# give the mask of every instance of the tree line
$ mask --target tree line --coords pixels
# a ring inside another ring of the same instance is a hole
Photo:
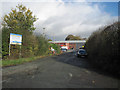
[[[19,5],[14,9],[12,9],[10,13],[9,13],[3,17],[2,28],[2,58],[5,59],[11,59],[15,58],[13,59],[19,58],[20,48],[20,46],[18,45],[11,45],[10,56],[9,55],[9,49],[10,37],[10,33],[21,34],[22,36],[21,54],[21,57],[30,57],[40,55],[47,54],[51,51],[48,49],[52,46],[48,43],[48,39],[41,34],[42,35],[36,36],[34,35],[33,32],[35,30],[34,23],[35,22],[39,19],[35,17],[37,16],[34,16],[32,11],[24,6],[23,5]],[[59,48],[59,46],[55,46],[58,48]]]
[[[88,38],[81,38],[80,36],[76,36],[71,34],[69,35],[65,38],[66,42],[68,40],[86,40]]]

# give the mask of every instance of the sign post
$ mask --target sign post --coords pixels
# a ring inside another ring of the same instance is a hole
[[[11,44],[16,45],[20,45],[20,51],[19,58],[21,55],[21,51],[22,39],[22,35],[18,34],[10,33],[10,38],[9,51],[9,57],[10,55],[10,50],[11,46],[10,48]]]
[[[20,51],[19,58],[21,58],[21,44],[20,47]]]
[[[10,55],[10,43],[9,45],[9,57]]]

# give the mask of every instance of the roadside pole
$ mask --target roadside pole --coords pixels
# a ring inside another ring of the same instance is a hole
[[[21,58],[21,46],[20,44],[20,49],[19,58]]]
[[[9,42],[9,57],[10,55],[10,46],[11,46]]]
[[[55,45],[55,34],[53,32],[53,39]]]

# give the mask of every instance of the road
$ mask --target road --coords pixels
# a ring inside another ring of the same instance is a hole
[[[86,58],[77,58],[74,54],[76,53],[72,52],[68,52],[57,56],[51,56],[39,59],[35,61],[31,62],[16,66],[8,67],[3,68],[3,78],[2,85],[3,83],[3,88],[118,88],[118,87],[120,80],[117,79],[117,78],[107,75],[96,69],[88,63],[88,59]]]

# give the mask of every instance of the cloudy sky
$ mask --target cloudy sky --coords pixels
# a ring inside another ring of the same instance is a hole
[[[118,5],[117,0],[113,2],[88,2],[85,0],[80,1],[78,0],[69,0],[69,2],[65,0],[53,0],[49,1],[37,0],[29,0],[27,3],[27,0],[24,1],[26,2],[21,2],[13,0],[14,1],[7,0],[0,2],[0,8],[2,8],[0,11],[1,12],[0,17],[2,17],[6,14],[8,14],[11,10],[11,9],[16,7],[16,5],[21,4],[25,5],[27,8],[31,8],[30,9],[37,18],[39,18],[35,23],[36,31],[35,29],[35,34],[39,35],[44,32],[46,34],[47,38],[49,38],[53,40],[55,36],[55,40],[64,40],[66,36],[70,34],[77,35],[82,37],[86,37],[86,38],[90,36],[92,32],[103,26],[110,24],[113,22],[117,21],[118,15]],[[42,29],[45,28],[44,30]]]

